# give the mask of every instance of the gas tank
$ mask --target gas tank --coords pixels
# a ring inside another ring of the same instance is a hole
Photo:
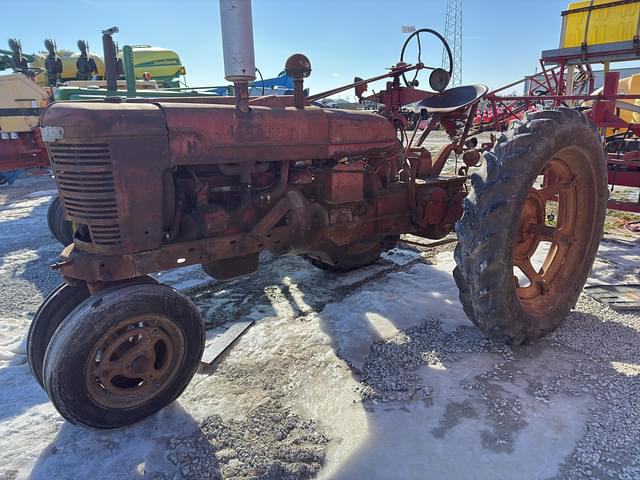
[[[171,160],[172,165],[201,165],[221,163],[237,163],[249,161],[291,161],[317,159],[340,159],[344,157],[365,156],[395,152],[398,146],[395,130],[386,119],[374,113],[307,107],[303,109],[288,108],[252,107],[249,113],[242,113],[230,105],[159,103],[165,116],[168,129]]]

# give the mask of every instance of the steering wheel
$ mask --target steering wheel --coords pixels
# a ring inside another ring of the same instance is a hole
[[[453,69],[453,59],[451,50],[445,38],[439,32],[426,28],[415,30],[406,40],[402,47],[400,57],[400,62],[404,62],[404,56],[407,46],[415,36],[418,43],[418,55],[417,62],[422,63],[421,55],[422,51],[420,37],[420,33],[428,33],[438,38],[442,43],[448,56],[449,64],[448,71],[441,68],[425,67],[429,68],[433,71],[430,77],[430,85],[434,90],[441,91],[445,89],[451,77]],[[416,86],[416,80],[420,70],[416,70],[413,78],[409,82],[403,72],[402,77],[406,86],[411,88]],[[446,78],[444,74],[448,74]]]

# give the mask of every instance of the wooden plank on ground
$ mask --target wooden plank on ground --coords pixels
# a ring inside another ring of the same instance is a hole
[[[221,335],[214,338],[205,348],[201,362],[209,366],[223,353],[254,323],[254,320],[244,321],[236,322]]]
[[[594,299],[616,310],[627,311],[640,310],[640,284],[618,284],[616,285],[593,285],[585,287],[585,292]]]

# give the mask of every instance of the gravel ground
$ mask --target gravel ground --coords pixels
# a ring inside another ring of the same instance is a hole
[[[199,432],[189,437],[170,440],[167,456],[172,463],[180,468],[180,473],[187,479],[219,478],[262,479],[278,478],[285,479],[309,478],[319,471],[325,459],[327,438],[317,431],[317,426],[313,420],[304,420],[276,400],[271,399],[253,410],[246,418],[233,420],[226,422],[218,415],[210,416],[203,421]]]
[[[45,295],[56,286],[60,278],[48,268],[60,250],[46,228],[46,210],[52,185],[46,177],[19,180],[7,195],[0,192],[0,258],[0,307],[3,313],[0,344],[0,480],[19,478],[235,478],[276,479],[321,478],[638,479],[640,470],[640,313],[618,314],[583,294],[575,310],[557,331],[531,346],[507,347],[488,339],[464,318],[450,273],[452,266],[451,245],[426,252],[407,247],[394,250],[372,266],[342,276],[318,270],[299,257],[264,258],[256,276],[222,284],[211,281],[196,266],[164,273],[158,278],[187,293],[201,309],[212,339],[239,318],[254,318],[256,323],[215,366],[200,371],[178,402],[139,424],[112,432],[94,432],[70,426],[59,417],[27,371],[23,339],[32,316]],[[590,282],[638,281],[639,238],[605,238]]]
[[[524,383],[528,394],[538,402],[549,404],[556,395],[579,399],[587,394],[595,399],[589,410],[589,419],[585,425],[584,435],[577,443],[572,453],[562,461],[558,479],[607,478],[640,479],[640,363],[640,323],[638,315],[620,315],[584,295],[566,323],[553,334],[533,345],[517,347],[507,347],[486,338],[472,327],[463,326],[450,333],[443,332],[437,320],[427,320],[393,337],[373,344],[362,373],[364,399],[383,402],[422,400],[430,404],[432,389],[422,383],[418,371],[424,365],[436,366],[458,361],[461,355],[488,353],[498,354],[499,359],[490,370],[483,372],[461,387],[474,392],[481,402],[462,401],[450,403],[438,429],[432,430],[435,436],[442,437],[464,418],[489,418],[495,428],[482,432],[483,447],[499,452],[514,453],[513,445],[518,432],[527,425],[524,404],[514,395],[505,395],[504,389],[496,389],[496,382]],[[549,372],[543,376],[527,374],[524,365],[551,351],[565,362],[562,372]]]

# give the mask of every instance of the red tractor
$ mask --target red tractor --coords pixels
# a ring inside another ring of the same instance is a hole
[[[299,53],[288,58],[284,69],[296,80],[294,96],[248,97],[247,85],[254,73],[250,2],[238,0],[221,0],[226,78],[235,83],[235,97],[59,103],[48,107],[42,117],[42,128],[66,218],[77,226],[72,244],[65,248],[57,265],[65,282],[47,297],[35,316],[28,337],[28,360],[33,373],[61,414],[71,422],[96,428],[115,428],[140,420],[175,400],[193,377],[203,352],[204,328],[198,309],[187,297],[149,277],[149,273],[200,263],[206,272],[221,281],[256,271],[260,252],[305,255],[318,266],[343,271],[372,263],[405,232],[437,240],[455,230],[458,236],[455,276],[465,313],[485,333],[515,344],[539,338],[557,327],[576,303],[591,267],[601,238],[607,197],[606,158],[600,141],[584,114],[568,109],[538,112],[493,145],[479,146],[467,136],[486,86],[446,88],[451,71],[401,61],[386,74],[306,98],[302,81],[312,72],[309,60]],[[368,82],[387,78],[386,88],[366,99],[383,105],[380,114],[322,108],[312,105],[318,99],[353,87],[362,99]],[[429,113],[429,123],[418,139],[408,136],[401,107],[411,104]],[[422,145],[429,133],[440,124],[452,140],[434,158]],[[455,176],[440,175],[451,153],[462,157],[465,165]],[[416,76],[429,68],[431,91],[417,90]],[[422,34],[441,35],[425,28],[408,37],[407,43]],[[538,267],[534,255],[544,245],[545,253]],[[469,167],[480,166],[469,176]]]

